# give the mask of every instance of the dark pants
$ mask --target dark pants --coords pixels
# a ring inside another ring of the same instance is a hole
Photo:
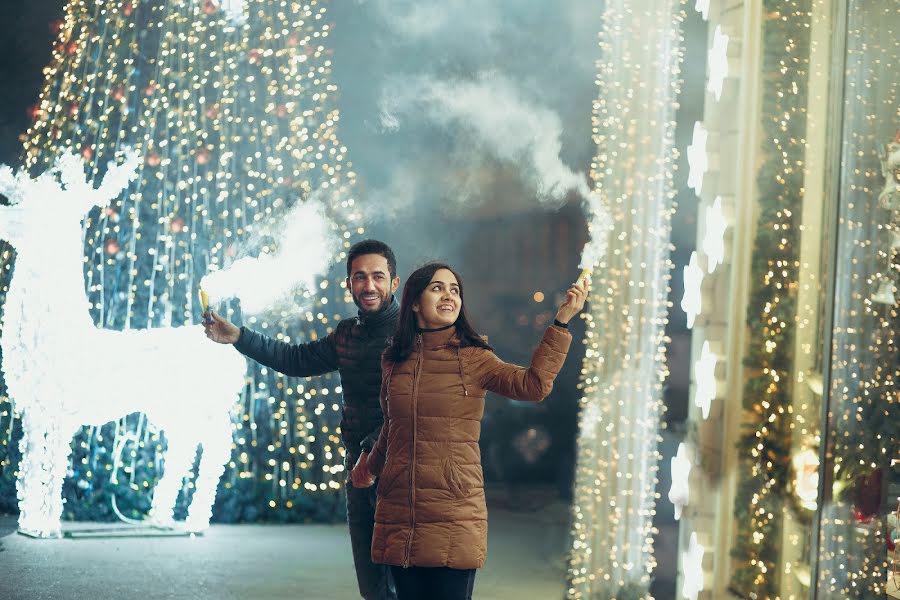
[[[390,570],[387,566],[373,563],[371,559],[371,549],[374,524],[376,497],[375,486],[363,489],[353,487],[348,481],[346,485],[347,505],[347,514],[353,555],[359,590],[362,598],[366,600],[397,600],[391,575]]]
[[[474,586],[476,569],[462,570],[445,567],[428,568],[422,567],[411,567],[407,568],[392,566],[391,569],[396,587],[399,600],[471,600]]]

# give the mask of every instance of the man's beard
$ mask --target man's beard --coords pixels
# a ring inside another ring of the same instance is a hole
[[[352,297],[355,304],[361,312],[368,314],[374,314],[379,312],[385,308],[388,304],[390,297],[379,296],[380,302],[376,307],[369,309],[365,308],[362,304],[360,300],[361,294],[359,296],[351,294]]]

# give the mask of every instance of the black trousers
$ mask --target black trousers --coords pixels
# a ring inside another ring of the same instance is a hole
[[[391,569],[399,600],[471,600],[474,586],[475,569],[463,570],[440,567],[431,568],[421,567],[411,567],[407,568],[392,566]]]
[[[366,600],[397,600],[389,567],[373,563],[371,559],[371,549],[374,525],[376,497],[375,486],[368,488],[355,488],[348,481],[346,485],[347,505],[347,515],[351,541],[351,545],[358,585],[361,597]]]

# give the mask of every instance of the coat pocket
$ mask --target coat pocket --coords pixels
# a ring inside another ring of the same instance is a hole
[[[459,471],[458,466],[452,458],[443,458],[443,465],[444,475],[448,485],[449,490],[457,497],[462,497],[466,494]]]
[[[400,477],[406,470],[402,467],[395,467],[392,464],[388,463],[378,479],[376,490],[379,496],[384,495],[392,488]]]

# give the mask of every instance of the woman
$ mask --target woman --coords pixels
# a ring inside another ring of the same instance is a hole
[[[480,427],[486,390],[519,400],[540,401],[548,395],[572,341],[566,325],[584,306],[587,282],[578,282],[570,288],[553,325],[547,329],[527,369],[503,362],[470,325],[463,302],[462,279],[446,264],[431,263],[413,272],[404,287],[397,330],[383,356],[381,398],[385,422],[371,454],[362,456],[350,475],[354,486],[369,487],[379,477],[372,556],[374,562],[391,565],[399,600],[437,599],[458,600],[471,598],[476,570],[486,562],[487,515],[479,448]]]

